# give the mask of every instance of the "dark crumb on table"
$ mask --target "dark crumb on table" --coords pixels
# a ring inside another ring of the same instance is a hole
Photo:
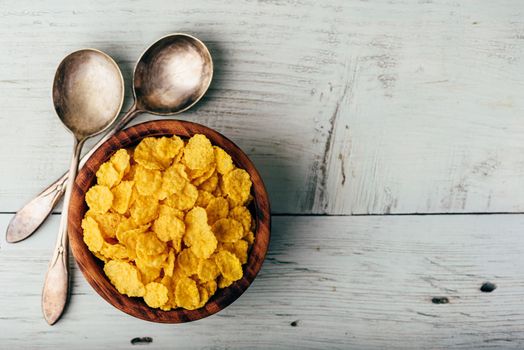
[[[446,297],[433,297],[432,299],[432,303],[435,304],[445,304],[449,303],[449,299]]]
[[[146,345],[153,342],[153,339],[150,337],[136,337],[132,339],[130,341],[132,345]]]
[[[480,288],[480,291],[487,293],[489,293],[495,290],[498,287],[493,283],[489,282],[484,282]]]

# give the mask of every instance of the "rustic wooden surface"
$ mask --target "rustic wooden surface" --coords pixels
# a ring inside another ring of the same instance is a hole
[[[54,327],[49,327],[42,318],[40,308],[40,291],[59,217],[54,214],[39,234],[16,245],[2,245],[0,271],[2,284],[0,303],[1,348],[14,349],[24,344],[31,349],[51,349],[63,347],[70,349],[116,349],[131,348],[131,338],[150,337],[154,340],[146,349],[187,348],[262,348],[309,348],[404,349],[493,348],[501,346],[519,349],[524,348],[524,271],[522,267],[524,263],[524,217],[520,215],[448,216],[406,216],[328,217],[280,216],[274,218],[271,244],[266,261],[259,275],[252,285],[237,301],[221,312],[206,319],[187,324],[173,325],[154,324],[132,318],[115,309],[92,290],[74,264],[71,303],[62,319]],[[478,289],[488,280],[498,286],[492,293],[483,293]],[[439,304],[432,302],[433,298],[448,298],[449,304]],[[4,229],[10,216],[1,215],[0,228]]]
[[[215,77],[207,96],[194,108],[179,117],[211,126],[237,143],[252,158],[268,187],[275,221],[269,256],[254,284],[241,298],[223,312],[192,324],[170,326],[145,323],[124,315],[99,298],[75,269],[72,302],[62,322],[51,328],[41,318],[39,295],[58,225],[57,214],[32,238],[12,246],[0,240],[0,348],[50,349],[59,346],[71,348],[130,348],[134,337],[152,337],[147,348],[186,347],[201,348],[437,348],[524,348],[524,279],[522,266],[524,241],[524,100],[524,2],[518,0],[482,1],[462,0],[344,0],[122,1],[0,0],[0,85],[2,108],[0,115],[0,232],[4,232],[12,213],[66,169],[70,157],[71,139],[53,113],[50,93],[53,74],[63,55],[83,47],[96,47],[115,57],[129,85],[135,60],[148,45],[168,32],[183,31],[197,36],[207,43],[215,60]],[[492,293],[483,293],[478,289],[486,280],[498,285]]]

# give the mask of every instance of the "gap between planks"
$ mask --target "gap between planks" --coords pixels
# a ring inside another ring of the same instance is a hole
[[[487,215],[523,215],[524,212],[448,212],[426,213],[420,213],[415,212],[411,213],[379,213],[357,214],[329,214],[323,213],[319,214],[307,213],[272,213],[271,216],[276,217],[327,217],[359,217],[392,216],[469,216],[476,215],[480,216]],[[0,211],[0,215],[13,215],[17,212],[4,212]],[[61,215],[61,212],[54,212],[49,215]]]

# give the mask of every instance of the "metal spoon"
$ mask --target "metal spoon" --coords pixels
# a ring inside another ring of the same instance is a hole
[[[183,112],[198,102],[207,90],[211,82],[213,73],[213,65],[210,53],[205,45],[198,39],[186,34],[177,33],[163,37],[156,42],[143,53],[135,68],[133,93],[135,102],[131,108],[97,144],[81,159],[80,166],[91,156],[98,147],[129,122],[139,113],[146,112],[158,115],[171,115]],[[10,221],[6,234],[6,240],[11,243],[20,241],[30,236],[43,222],[51,212],[63,194],[66,186],[67,173],[60,178],[23,207]]]
[[[122,106],[124,95],[124,83],[122,75],[116,63],[105,53],[92,49],[84,49],[70,54],[60,63],[55,76],[53,87],[53,100],[56,113],[64,125],[74,135],[74,150],[68,175],[68,183],[56,246],[46,276],[42,296],[42,308],[45,319],[51,325],[57,321],[63,312],[67,300],[68,290],[68,240],[67,229],[69,202],[72,186],[76,177],[81,149],[86,139],[100,133],[109,127],[116,119]]]

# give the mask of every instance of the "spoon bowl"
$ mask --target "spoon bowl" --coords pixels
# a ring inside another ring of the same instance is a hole
[[[213,65],[210,53],[205,45],[198,39],[186,34],[171,34],[160,39],[156,42],[143,53],[136,66],[134,74],[134,94],[137,105],[137,109],[146,111],[153,114],[162,115],[170,115],[179,113],[188,109],[201,99],[211,83],[213,72]]]
[[[72,53],[63,59],[57,70],[53,86],[53,101],[56,112],[63,124],[80,140],[97,134],[105,130],[116,118],[122,106],[124,94],[124,83],[122,75],[116,63],[108,56],[102,52],[94,49],[84,49]]]

